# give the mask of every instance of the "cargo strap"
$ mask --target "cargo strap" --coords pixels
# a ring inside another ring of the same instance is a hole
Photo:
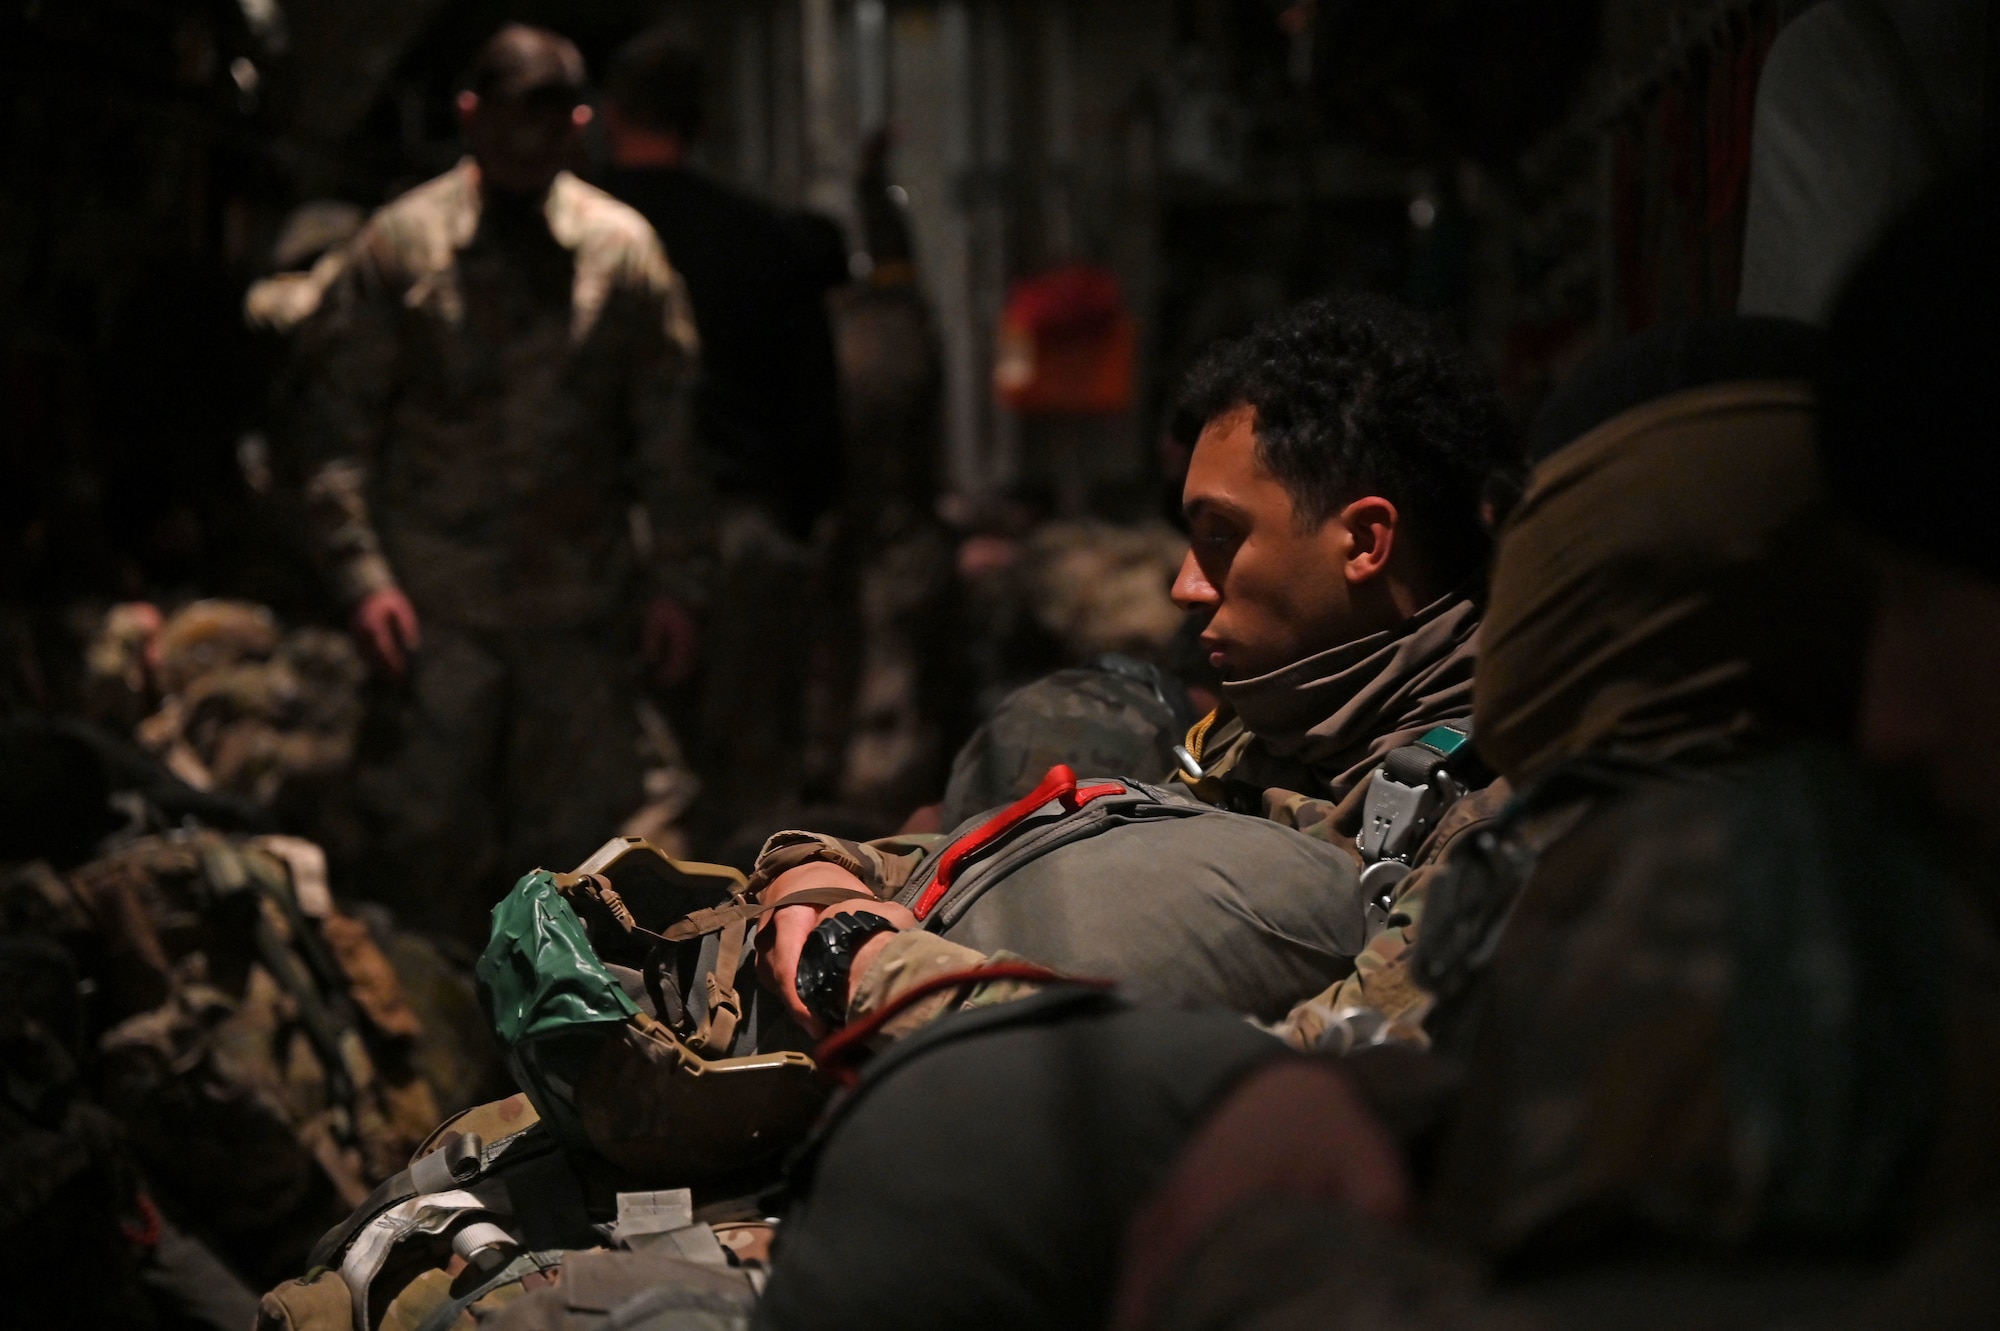
[[[1470,730],[1443,724],[1430,730],[1414,743],[1394,749],[1375,770],[1365,795],[1362,826],[1355,841],[1365,866],[1360,881],[1365,894],[1370,931],[1375,933],[1387,925],[1396,888],[1411,871],[1411,861],[1443,811],[1464,794],[1468,786],[1452,774],[1453,759],[1464,750],[1469,754]]]
[[[468,1290],[433,1309],[416,1327],[416,1331],[449,1331],[461,1315],[480,1299],[505,1286],[537,1272],[559,1267],[569,1254],[568,1250],[553,1249],[535,1252],[522,1252]]]
[[[215,898],[250,889],[275,909],[285,925],[281,931],[265,912],[258,912],[254,937],[260,963],[296,1005],[298,1022],[323,1067],[328,1101],[340,1111],[335,1117],[334,1133],[346,1145],[359,1139],[360,1110],[359,1085],[366,1078],[363,1047],[341,1037],[356,1028],[356,1014],[349,996],[351,981],[327,945],[318,922],[302,909],[290,861],[266,849],[257,852],[280,868],[286,879],[282,886],[247,865],[244,852],[216,841],[195,842],[204,883]]]
[[[503,1152],[513,1161],[522,1148],[524,1131],[499,1140],[488,1147],[476,1133],[452,1133],[434,1150],[414,1161],[411,1166],[381,1182],[364,1202],[318,1241],[308,1259],[308,1268],[335,1266],[356,1235],[380,1214],[421,1195],[463,1188],[477,1183]],[[552,1140],[545,1149],[553,1149]]]
[[[370,1220],[353,1238],[339,1264],[338,1271],[350,1294],[355,1331],[368,1331],[370,1298],[373,1281],[402,1242],[414,1235],[443,1235],[470,1219],[508,1217],[511,1207],[504,1189],[488,1188],[482,1191],[462,1189],[422,1194],[400,1202]]]

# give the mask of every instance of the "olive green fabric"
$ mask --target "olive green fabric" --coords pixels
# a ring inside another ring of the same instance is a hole
[[[1474,703],[1476,743],[1495,769],[1519,785],[1582,753],[1667,762],[1744,747],[1785,731],[1842,733],[1852,713],[1866,608],[1866,574],[1827,521],[1827,496],[1812,450],[1812,396],[1802,382],[1729,382],[1681,392],[1620,414],[1540,464],[1502,536],[1481,638]]]
[[[538,870],[522,878],[493,911],[492,933],[476,968],[482,1001],[497,1037],[510,1054],[527,1040],[570,1032],[580,1026],[628,1021],[640,1011],[603,966],[573,910],[560,894],[549,871]]]

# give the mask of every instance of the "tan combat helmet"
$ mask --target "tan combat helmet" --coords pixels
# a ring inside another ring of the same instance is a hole
[[[770,908],[754,899],[744,875],[729,867],[676,860],[642,839],[614,838],[571,873],[530,873],[495,910],[492,936],[477,968],[481,998],[518,1079],[551,1131],[572,1145],[587,1146],[614,1164],[663,1185],[683,1186],[742,1171],[775,1158],[801,1139],[829,1090],[808,1055],[791,1049],[757,1051],[740,990],[755,928]],[[841,888],[807,893],[819,905],[868,895]]]

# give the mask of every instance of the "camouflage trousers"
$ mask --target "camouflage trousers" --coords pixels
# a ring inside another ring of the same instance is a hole
[[[470,632],[427,620],[405,684],[376,698],[355,783],[367,848],[356,885],[416,925],[479,947],[485,942],[490,908],[519,876],[537,867],[571,869],[618,829],[642,799],[637,673],[633,653],[610,633],[588,631]]]

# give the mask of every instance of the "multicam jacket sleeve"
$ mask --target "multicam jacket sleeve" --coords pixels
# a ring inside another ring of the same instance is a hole
[[[1002,963],[1027,960],[1009,952],[982,953],[925,931],[906,931],[893,937],[854,987],[846,1017],[850,1024],[866,1019],[930,980]],[[1013,979],[973,980],[919,999],[885,1023],[876,1038],[880,1043],[902,1038],[948,1013],[997,1004],[1033,994],[1042,986],[1034,982]]]

